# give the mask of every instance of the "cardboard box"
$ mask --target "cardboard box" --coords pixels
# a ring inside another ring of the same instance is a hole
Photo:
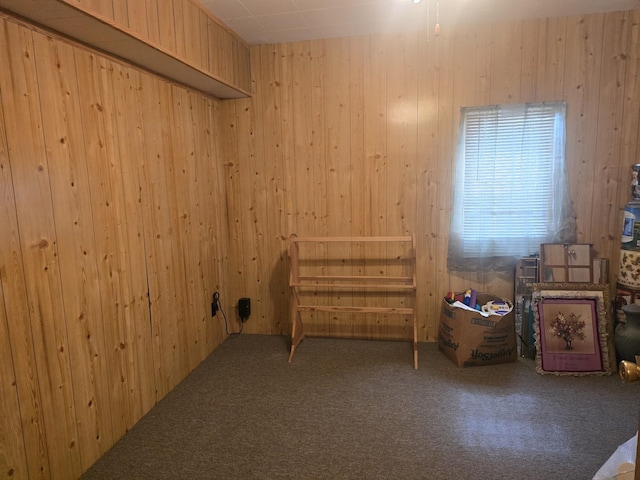
[[[460,367],[488,365],[512,362],[517,361],[517,352],[515,328],[515,317],[513,309],[508,314],[501,316],[496,315],[484,316],[479,312],[451,306],[443,297],[440,321],[438,342],[440,351]],[[477,293],[477,303],[481,306],[490,301],[503,300],[498,297],[487,294]]]

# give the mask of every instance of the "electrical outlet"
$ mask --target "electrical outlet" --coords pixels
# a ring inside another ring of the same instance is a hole
[[[219,303],[218,305],[219,297],[219,293],[215,292],[213,296],[213,301],[211,305],[212,318],[213,317],[214,317],[219,309]]]

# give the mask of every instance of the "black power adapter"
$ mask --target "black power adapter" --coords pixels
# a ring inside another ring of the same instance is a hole
[[[243,322],[247,320],[251,313],[251,307],[250,298],[240,298],[238,302],[238,314],[240,318]]]

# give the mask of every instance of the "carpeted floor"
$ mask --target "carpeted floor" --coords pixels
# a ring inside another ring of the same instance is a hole
[[[301,343],[292,364],[288,364],[288,338],[277,336],[240,335],[226,341],[150,412],[81,478],[85,480],[116,479],[452,479],[589,480],[616,449],[636,433],[640,403],[640,383],[622,384],[617,376],[561,377],[536,374],[533,360],[521,358],[516,363],[460,369],[443,356],[433,343],[419,344],[420,368],[414,371],[410,343],[310,338]]]

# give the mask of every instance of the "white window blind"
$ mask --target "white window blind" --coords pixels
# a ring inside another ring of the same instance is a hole
[[[449,268],[456,270],[505,269],[512,268],[518,258],[538,253],[540,242],[575,241],[575,223],[569,197],[565,161],[565,128],[566,106],[564,102],[462,108],[454,184],[454,196],[448,258]]]

